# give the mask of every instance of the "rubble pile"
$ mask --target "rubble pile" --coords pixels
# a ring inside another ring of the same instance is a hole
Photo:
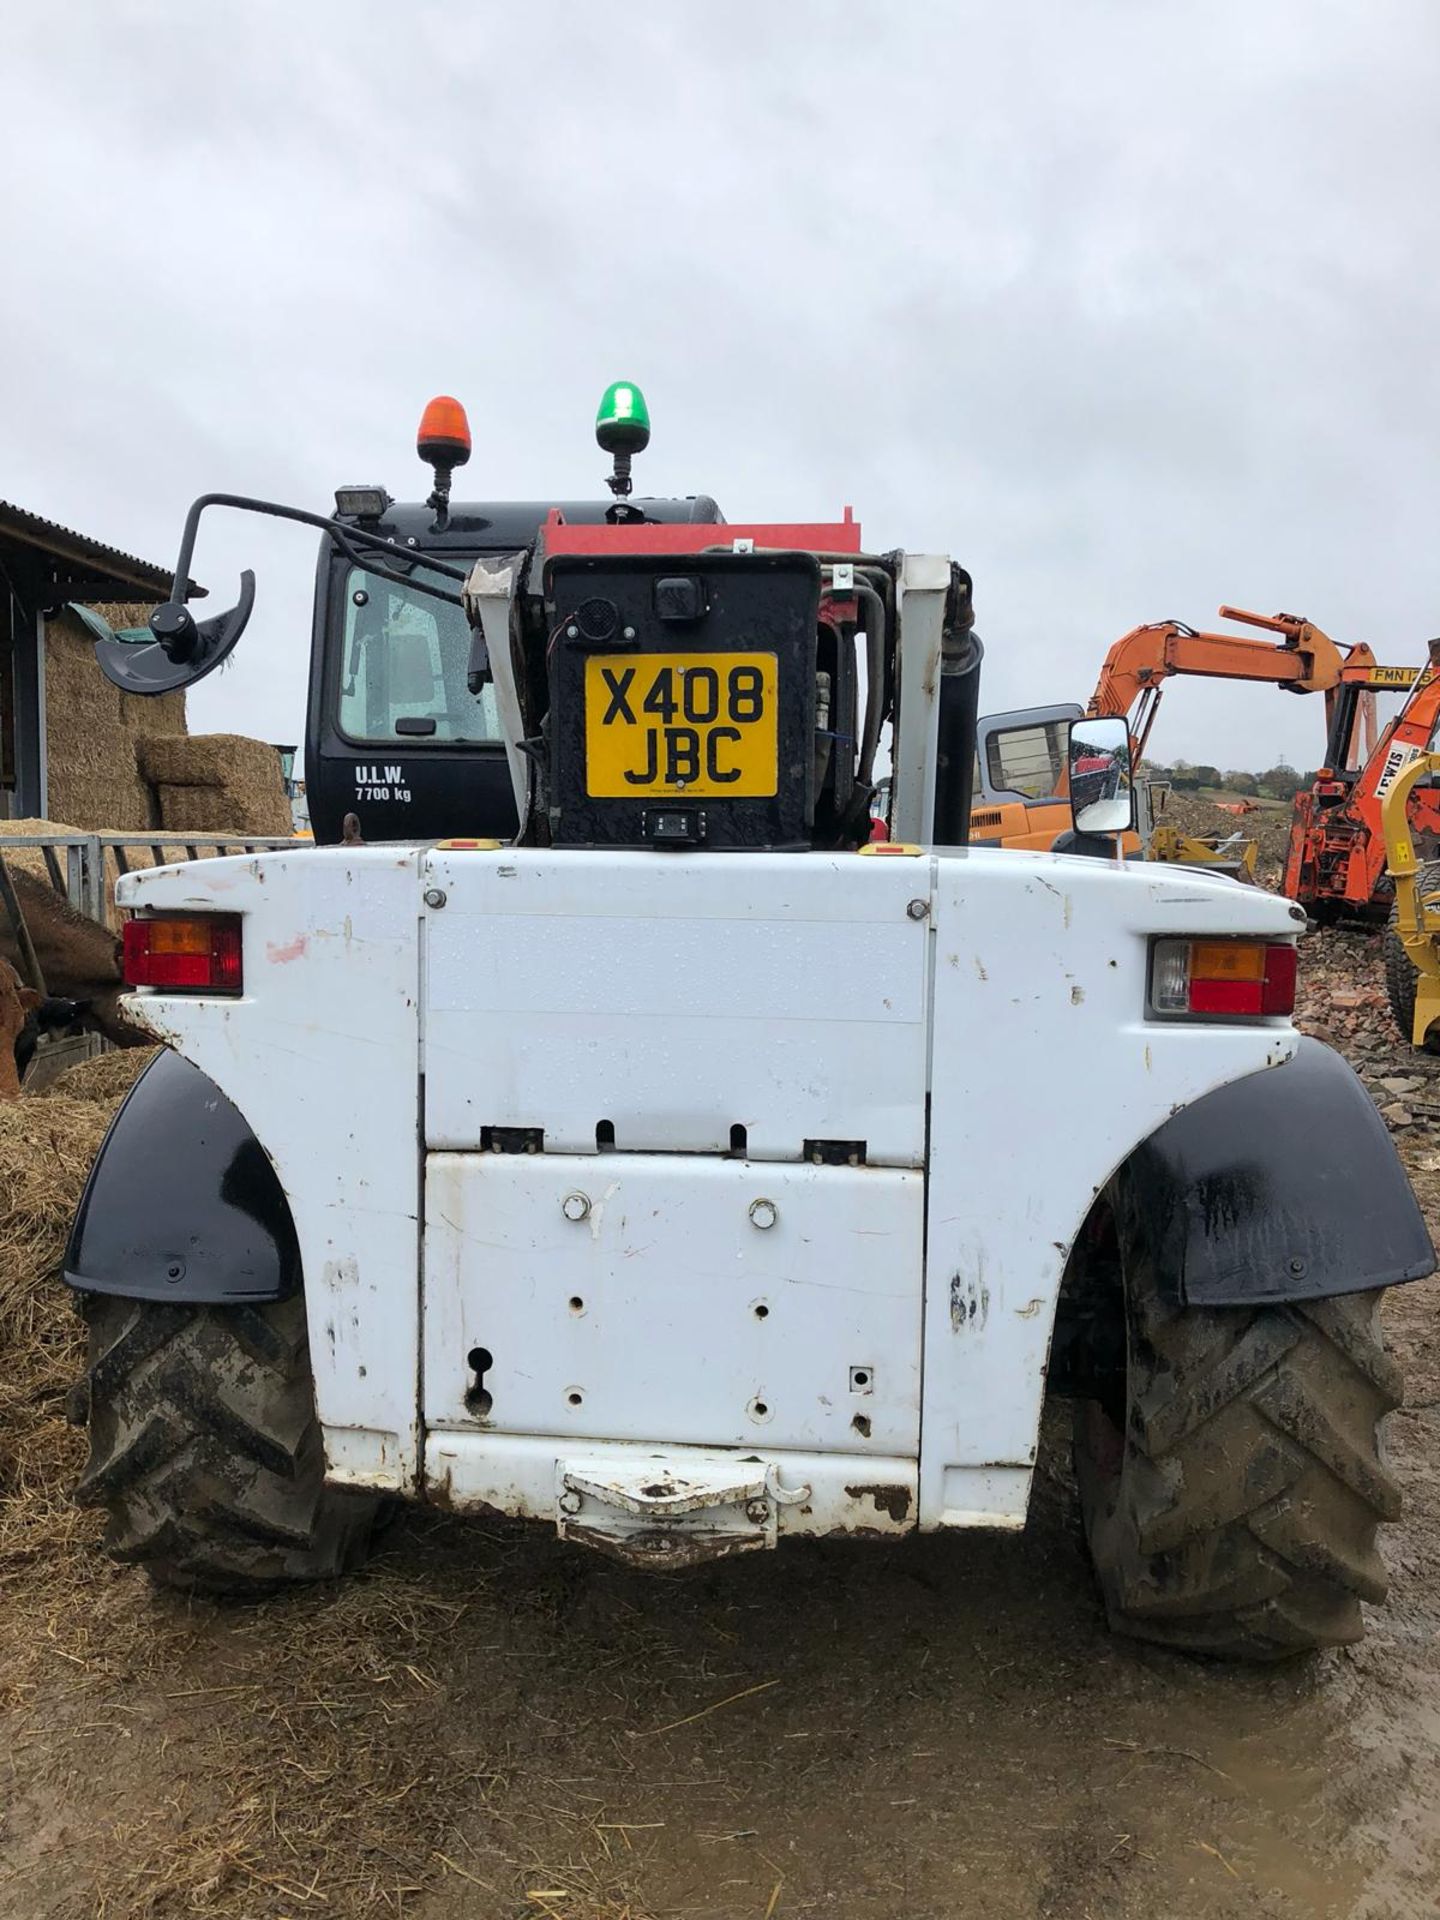
[[[1360,1076],[1392,1130],[1440,1128],[1440,1058],[1412,1048],[1398,1031],[1390,1011],[1384,984],[1383,934],[1377,929],[1330,927],[1311,932],[1301,943],[1297,1027],[1343,1052]]]
[[[1177,827],[1181,833],[1203,839],[1252,841],[1258,843],[1258,878],[1262,884],[1278,889],[1283,871],[1291,818],[1291,806],[1266,799],[1254,802],[1252,811],[1241,813],[1226,811],[1226,806],[1199,794],[1171,792],[1156,817],[1160,823]],[[1240,796],[1228,797],[1238,803]]]
[[[1258,814],[1241,815],[1228,812],[1211,800],[1197,794],[1171,792],[1157,818],[1166,825],[1174,825],[1184,834],[1202,838],[1214,837],[1225,838],[1238,833],[1253,838],[1252,826]]]

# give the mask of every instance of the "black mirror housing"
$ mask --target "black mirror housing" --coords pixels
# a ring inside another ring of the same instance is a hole
[[[108,679],[123,692],[151,697],[188,688],[223,664],[243,634],[254,606],[256,576],[248,569],[242,572],[239,599],[232,609],[197,623],[186,604],[174,600],[156,608],[149,621],[152,642],[138,645],[113,638],[96,640],[96,661]]]

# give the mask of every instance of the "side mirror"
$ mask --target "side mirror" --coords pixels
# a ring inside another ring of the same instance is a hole
[[[123,692],[152,697],[191,686],[221,665],[233,650],[248,622],[254,603],[254,573],[242,571],[240,597],[235,608],[198,623],[185,605],[173,601],[157,608],[150,618],[148,644],[137,644],[115,637],[96,637],[96,660],[107,678]],[[96,632],[96,620],[86,622]]]
[[[1110,718],[1084,718],[1071,723],[1068,748],[1069,797],[1074,831],[1082,835],[1122,834],[1135,826],[1135,797],[1128,726],[1123,717]]]

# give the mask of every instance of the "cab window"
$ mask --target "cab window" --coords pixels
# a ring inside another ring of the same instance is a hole
[[[340,732],[353,741],[392,744],[401,739],[409,745],[500,742],[501,734],[491,685],[472,696],[466,684],[471,632],[461,608],[354,567],[346,574],[339,712]]]
[[[1052,797],[1064,774],[1070,721],[1056,719],[1037,725],[1028,725],[990,734],[986,740],[987,786],[992,791],[1002,790],[1020,794],[1030,800]]]

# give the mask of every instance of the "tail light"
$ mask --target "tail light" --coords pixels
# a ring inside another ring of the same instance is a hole
[[[243,989],[241,916],[228,914],[195,914],[133,919],[123,929],[123,970],[126,983],[133,987],[152,987],[174,992],[239,994]]]
[[[1159,1015],[1205,1017],[1219,1019],[1287,1015],[1294,1012],[1298,957],[1293,942],[1267,943],[1234,939],[1204,940],[1158,939],[1152,949],[1150,1001],[1152,1011]]]

